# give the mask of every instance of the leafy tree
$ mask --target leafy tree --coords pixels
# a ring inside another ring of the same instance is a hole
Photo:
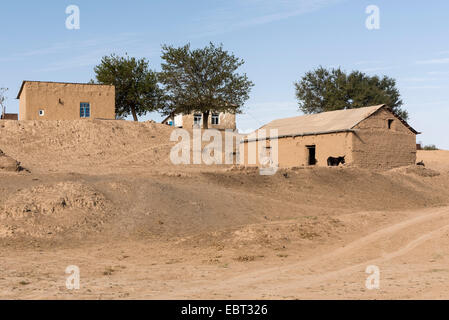
[[[142,116],[147,113],[158,109],[158,101],[162,94],[158,86],[157,73],[149,69],[149,62],[145,59],[138,59],[126,56],[122,57],[112,54],[113,55],[103,57],[100,64],[94,68],[97,83],[102,84],[115,85],[116,89],[116,118],[123,118],[131,114],[133,117],[134,121],[138,121],[138,116]]]
[[[348,74],[340,69],[327,69],[320,67],[315,70],[306,73],[299,82],[295,83],[297,97],[300,110],[307,114],[337,110],[359,108],[373,105],[384,104],[388,105],[399,116],[406,120],[408,119],[408,112],[400,107],[403,105],[399,91],[396,87],[396,81],[386,76],[381,77],[375,76],[369,76],[359,71],[354,71]]]
[[[217,46],[211,43],[204,48],[192,50],[189,44],[176,48],[165,44],[162,48],[162,72],[158,75],[165,90],[165,97],[161,109],[164,114],[171,114],[199,112],[203,113],[203,128],[207,129],[210,112],[218,112],[241,113],[245,101],[249,99],[249,94],[253,85],[246,74],[238,74],[237,69],[244,64],[243,60],[224,50],[222,45]]]

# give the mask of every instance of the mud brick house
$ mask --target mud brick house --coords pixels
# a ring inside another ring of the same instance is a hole
[[[162,124],[165,124],[180,128],[190,129],[195,128],[202,128],[203,122],[202,113],[194,113],[186,115],[182,114],[172,115],[163,120]],[[236,130],[236,115],[231,113],[222,113],[210,112],[208,123],[209,129],[215,129],[222,130],[229,129]]]
[[[24,81],[17,96],[19,100],[19,120],[65,120],[96,119],[115,119],[115,86],[106,85],[73,83],[44,82],[36,81]]]
[[[251,135],[247,136],[240,144],[240,157],[244,157],[242,163],[246,165],[259,165],[259,153],[271,153],[271,141],[277,138],[279,167],[318,166],[327,166],[327,158],[345,156],[347,164],[364,168],[391,168],[416,164],[416,135],[420,134],[385,105],[379,105],[364,108],[335,111],[276,120],[264,126]],[[256,156],[248,158],[248,151],[256,150]],[[257,134],[261,133],[266,130],[266,138],[259,138]],[[278,129],[276,136],[270,134],[270,129]],[[249,159],[256,159],[254,163],[249,163]],[[266,143],[259,143],[262,139]],[[263,147],[267,150],[258,150]]]

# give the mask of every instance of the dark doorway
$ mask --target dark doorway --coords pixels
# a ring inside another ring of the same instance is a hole
[[[317,162],[316,157],[316,146],[314,145],[310,145],[312,146],[307,146],[308,152],[308,165],[312,166],[316,165]]]

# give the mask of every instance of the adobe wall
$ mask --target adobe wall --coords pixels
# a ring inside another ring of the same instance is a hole
[[[279,167],[289,167],[308,166],[309,154],[307,146],[312,145],[316,145],[316,166],[327,167],[327,159],[332,156],[333,157],[346,156],[346,163],[352,163],[352,137],[353,133],[347,132],[345,133],[335,133],[329,134],[282,138],[278,140],[278,155]],[[256,155],[260,153],[257,141],[240,144],[240,154],[244,156],[244,165],[249,166],[254,165],[249,163],[248,148],[255,148]],[[256,165],[260,165],[256,156]],[[266,144],[269,148],[270,143]]]
[[[80,120],[80,103],[90,103],[90,119],[98,118],[109,119],[115,119],[115,87],[111,86],[103,85],[73,84],[34,82],[26,82],[20,98],[19,107],[20,114],[18,119],[23,120]],[[44,110],[44,116],[39,116],[39,110]]]
[[[21,94],[19,102],[19,120],[26,120],[26,112],[27,94],[25,87]]]
[[[227,113],[220,113],[219,116],[219,124],[217,125],[212,125],[212,113],[210,113],[208,121],[208,125],[209,129],[222,129],[220,130],[229,129],[236,130],[236,116],[235,114]],[[193,128],[194,118],[194,114],[191,114],[187,115],[183,115],[183,128],[188,129],[189,129]]]
[[[391,168],[416,164],[416,135],[407,128],[403,123],[387,110],[381,109],[381,110],[365,120],[355,127],[356,133],[353,138],[353,161],[354,165],[365,168]],[[388,127],[388,120],[394,120],[390,130]]]

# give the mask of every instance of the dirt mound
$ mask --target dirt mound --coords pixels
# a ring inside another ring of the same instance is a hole
[[[108,202],[103,195],[91,187],[77,182],[62,182],[52,185],[41,185],[23,190],[19,190],[8,197],[0,207],[0,237],[8,237],[24,235],[34,237],[47,237],[74,230],[81,236],[86,232],[98,229],[108,217]]]
[[[440,175],[440,173],[434,170],[419,166],[416,166],[412,167],[406,168],[406,173],[410,173],[418,175],[424,177],[435,177]]]
[[[136,166],[145,166],[152,167],[161,165],[170,164],[170,150],[174,143],[170,142],[170,135],[173,129],[168,126],[149,122],[141,123],[136,123],[128,121],[100,120],[74,121],[13,121],[0,124],[0,146],[8,155],[21,160],[24,166],[35,172],[92,172],[93,168],[99,169],[103,172],[116,172],[124,168]],[[14,139],[8,139],[2,137],[14,137]]]
[[[0,173],[1,171],[8,172],[19,172],[23,170],[24,169],[20,166],[20,162],[19,162],[3,153],[2,149],[1,151],[0,149]]]
[[[449,182],[446,176],[436,176],[430,179],[421,175],[406,173],[406,169],[402,168],[389,171],[374,171],[355,168],[316,168],[284,169],[280,170],[273,176],[260,176],[258,171],[250,170],[235,171],[231,169],[223,173],[206,173],[202,176],[209,178],[210,182],[243,194],[252,194],[257,195],[266,200],[272,199],[279,203],[313,207],[306,210],[321,208],[333,211],[342,209],[355,210],[376,210],[424,207],[428,205],[444,205],[447,201]],[[430,175],[432,171],[422,170]]]
[[[417,165],[412,166],[396,168],[389,170],[390,173],[398,173],[408,175],[412,174],[415,175],[422,177],[437,177],[441,175],[441,173],[435,170],[430,169],[426,167]]]

